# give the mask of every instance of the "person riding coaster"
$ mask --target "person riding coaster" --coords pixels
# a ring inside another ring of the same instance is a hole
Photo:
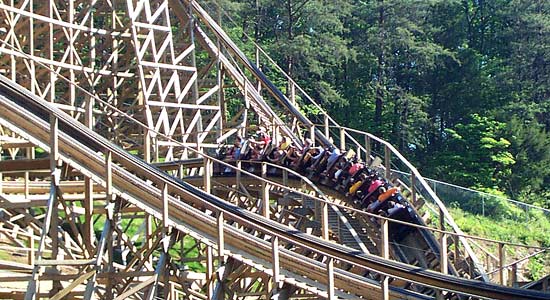
[[[324,181],[321,183],[331,187],[339,183],[339,177],[343,174],[347,174],[347,170],[351,165],[351,161],[354,160],[356,155],[354,150],[349,150],[344,154],[340,155],[336,161],[334,162],[332,166],[328,166],[326,170],[322,173],[324,177]]]
[[[360,171],[364,169],[364,165],[363,163],[356,160],[349,162],[349,166],[346,166],[342,173],[337,177],[337,186],[334,188],[339,191],[344,191],[349,190],[349,188],[353,182],[357,179],[356,174]]]
[[[317,147],[313,146],[312,141],[308,138],[305,143],[303,149],[299,158],[291,163],[291,167],[295,170],[299,172],[303,172],[314,163],[316,157],[320,156],[323,151],[323,147]]]

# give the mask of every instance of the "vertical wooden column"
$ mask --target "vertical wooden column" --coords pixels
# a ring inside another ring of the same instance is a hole
[[[458,235],[454,235],[453,237],[454,241],[454,263],[455,269],[457,269],[459,268],[460,258],[460,240]]]
[[[372,148],[370,137],[367,135],[365,135],[365,144],[366,154],[365,163],[366,165],[370,165],[371,163],[371,156]]]
[[[262,181],[262,214],[265,218],[269,218],[270,216],[270,203],[269,190],[270,186],[265,180],[267,180],[267,164],[264,162],[262,162],[261,167],[261,175],[264,180],[265,181]]]
[[[236,160],[236,190],[239,191],[240,191],[241,173],[242,163],[239,159],[237,162]]]
[[[29,199],[29,173],[30,172],[26,171],[24,173],[24,193],[25,199]],[[29,159],[34,159],[34,147],[28,147],[25,149],[26,153],[26,158]]]
[[[58,227],[58,200],[56,195],[55,197],[60,180],[60,173],[58,167],[59,154],[58,133],[58,119],[55,115],[50,115],[50,163],[51,179],[55,189],[51,189],[54,194],[53,201],[51,223],[49,230],[50,230],[50,235],[52,238],[52,259],[61,259],[61,257],[58,257],[59,253],[59,243],[57,227]]]
[[[382,244],[381,255],[383,259],[389,259],[389,223],[387,219],[382,219],[381,222],[382,222],[380,230],[381,230],[381,237],[382,241],[381,246]],[[384,275],[383,274],[381,283],[382,295],[382,300],[389,300],[389,277]]]
[[[272,279],[273,289],[276,290],[279,288],[280,272],[279,251],[279,240],[277,236],[273,236],[272,241],[272,254],[273,264],[272,266],[273,270],[273,275]]]
[[[168,189],[168,184],[166,183],[165,182],[162,188],[162,221],[165,232],[167,232],[167,230],[169,222],[169,210],[168,212],[169,207],[168,196],[169,198]]]
[[[33,266],[34,265],[35,257],[35,249],[34,236],[34,232],[32,228],[28,228],[27,230],[28,236],[28,249],[29,247],[28,256],[28,261],[27,261],[29,266]]]
[[[203,182],[204,188],[203,186],[204,191],[205,191],[210,194],[211,192],[211,179],[213,170],[212,169],[213,164],[211,159],[204,156],[203,161],[203,165],[204,171],[203,178]]]
[[[210,245],[207,248],[207,264],[206,269],[207,289],[207,295],[208,299],[212,299],[213,295],[214,295],[213,280],[214,269],[213,258],[213,249]]]
[[[440,257],[440,272],[444,274],[448,274],[448,249],[447,244],[448,246],[447,239],[447,234],[443,232],[442,234],[441,232],[441,238],[440,243],[441,247],[440,252],[441,250]]]
[[[518,287],[517,272],[517,263],[514,263],[511,267],[509,275],[509,286],[514,287]]]
[[[498,271],[499,277],[499,283],[502,285],[504,285],[505,281],[504,274],[505,258],[504,245],[503,243],[499,243],[498,246],[498,263],[499,273]]]
[[[414,173],[412,171],[411,173],[411,179],[410,177],[411,182],[410,186],[411,192],[411,194],[413,205],[416,205],[417,199],[417,195],[415,185],[416,187],[416,177]]]
[[[331,300],[336,299],[334,292],[335,288],[334,277],[334,258],[330,257],[327,257],[327,265],[326,263],[327,271],[327,288],[328,300]]]
[[[310,134],[310,138],[312,142],[311,146],[314,146],[315,144],[315,126],[313,123],[310,127],[309,134]]]
[[[87,247],[91,257],[93,254],[93,241],[95,239],[92,216],[93,214],[93,201],[94,203],[93,194],[93,182],[91,178],[86,176],[84,179],[84,200],[83,204],[84,212],[84,228],[83,232],[84,238],[84,243]],[[86,127],[92,129],[93,127],[93,115],[94,99],[91,95],[86,98],[85,119],[85,123]],[[91,46],[95,46],[95,40],[94,38]],[[92,60],[91,64],[95,64],[95,59]],[[95,57],[95,49],[94,54],[93,58]]]
[[[386,179],[390,180],[391,172],[391,153],[389,148],[386,144],[384,152],[384,157],[385,175]]]
[[[114,223],[113,193],[112,178],[112,152],[108,150],[105,154],[105,169],[106,175],[105,179],[107,218],[106,222],[110,223],[109,229],[112,230]],[[107,244],[107,255],[108,259],[106,272],[112,271],[112,264],[114,251],[113,246],[113,242],[112,237],[110,231],[106,236],[109,241]],[[113,298],[113,290],[112,292],[113,284],[111,279],[108,275],[105,285],[106,293],[105,291],[106,298]],[[102,253],[98,253],[97,259],[100,260],[102,259]]]
[[[340,148],[342,152],[346,151],[346,144],[345,129],[342,127],[339,128],[340,138]]]
[[[326,202],[322,202],[321,205],[321,213],[322,233],[322,238],[325,240],[329,240],[329,232],[328,213],[328,205]]]
[[[325,137],[328,139],[330,137],[329,124],[329,120],[328,115],[324,115],[324,129]]]
[[[219,267],[223,266],[224,262],[224,219],[223,212],[219,211],[217,220],[218,234],[218,242],[217,240],[218,246],[218,267]]]

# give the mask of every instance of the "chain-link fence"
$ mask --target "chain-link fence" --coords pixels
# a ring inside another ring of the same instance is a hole
[[[550,218],[550,210],[539,207],[518,201],[463,187],[432,179],[425,178],[429,185],[441,200],[445,203],[447,207],[457,207],[470,213],[506,219],[524,219],[535,213],[541,213]],[[391,171],[404,182],[409,183],[410,174],[395,170]]]

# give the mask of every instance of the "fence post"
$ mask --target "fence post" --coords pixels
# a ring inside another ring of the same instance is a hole
[[[264,161],[261,164],[261,175],[264,180],[262,182],[262,213],[264,217],[269,218],[270,214],[269,191],[269,184],[266,182],[267,178],[267,165]]]
[[[324,117],[325,137],[328,139],[330,137],[329,126],[329,122],[328,115],[325,114]]]
[[[370,165],[371,161],[371,155],[372,149],[370,137],[367,135],[365,135],[365,142],[366,156],[365,163],[366,165]]]
[[[224,218],[223,213],[221,210],[218,214],[217,222],[218,232],[218,263],[218,267],[222,266],[224,262]]]
[[[313,123],[310,127],[310,132],[311,146],[314,146],[315,144],[315,126]]]
[[[510,282],[510,286],[515,287],[517,287],[517,263],[514,263],[511,267],[509,277]]]
[[[442,232],[441,237],[441,242],[440,240],[441,247],[440,260],[441,258],[440,265],[440,269],[441,273],[446,274],[448,274],[448,267],[447,238],[447,234],[444,232]]]
[[[502,285],[504,285],[505,280],[504,279],[504,270],[503,268],[505,264],[505,258],[504,245],[503,243],[499,243],[498,246],[498,254],[499,258],[498,262],[499,274],[499,283]]]
[[[328,205],[327,203],[323,201],[321,204],[321,212],[322,232],[322,238],[325,240],[329,240],[329,233],[328,214]]]
[[[211,186],[212,166],[212,160],[204,156],[203,161],[203,166],[204,170],[203,177],[204,191],[210,194],[211,192]]]
[[[237,160],[236,163],[236,190],[239,191],[240,191],[241,172],[242,162],[239,160]]]
[[[346,142],[345,131],[343,127],[341,127],[339,128],[340,134],[340,147],[342,152],[344,152],[346,149]]]
[[[388,220],[386,219],[381,219],[382,224],[380,229],[381,231],[382,247],[381,252],[382,258],[387,259],[389,259],[389,227]],[[381,283],[382,293],[382,299],[385,300],[389,300],[389,277],[384,275],[383,274]]]
[[[411,187],[410,185],[411,190],[411,194],[413,205],[414,206],[416,206],[417,198],[415,186],[416,184],[416,177],[414,173],[412,171],[411,173]]]
[[[279,288],[279,277],[280,272],[279,268],[279,240],[277,236],[273,236],[272,241],[272,245],[273,271],[273,278],[272,276],[273,284],[273,289],[276,290]]]
[[[385,161],[384,166],[385,164],[385,176],[387,180],[390,180],[391,170],[391,153],[389,148],[386,144],[384,153]]]
[[[332,300],[335,299],[334,291],[335,287],[334,282],[334,260],[332,257],[328,257],[327,262],[327,286],[328,300]]]

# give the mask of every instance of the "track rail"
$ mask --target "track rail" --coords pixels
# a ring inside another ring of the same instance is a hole
[[[90,175],[101,181],[104,164],[99,153],[111,153],[116,164],[113,168],[115,172],[113,178],[119,193],[140,195],[134,199],[137,205],[149,211],[156,216],[162,216],[162,204],[159,198],[161,189],[143,186],[145,177],[159,187],[169,185],[170,195],[179,196],[188,203],[223,215],[224,219],[234,221],[272,236],[277,236],[280,240],[307,248],[327,257],[357,265],[393,277],[435,288],[483,298],[506,299],[548,299],[548,294],[511,288],[450,276],[365,254],[358,253],[352,249],[305,234],[293,231],[288,227],[264,218],[228,203],[169,175],[119,148],[65,114],[4,77],[0,77],[0,103],[3,108],[0,112],[3,125],[35,141],[48,150],[49,130],[48,120],[52,116],[58,119],[61,133],[59,139],[64,143],[71,144],[73,148],[64,148],[65,154],[64,159],[75,165],[80,165]],[[170,197],[169,205],[170,221],[185,227],[185,223],[212,236],[216,236],[214,217],[189,206]],[[235,244],[242,246],[241,250],[250,253],[257,253],[258,240],[249,245]],[[242,233],[229,226],[224,226],[231,236],[243,238]],[[283,265],[291,268],[291,254]],[[364,282],[358,281],[358,285],[368,288]],[[270,254],[262,253],[264,259],[269,259]],[[244,237],[253,242],[253,237]],[[272,250],[264,248],[267,253]],[[312,270],[301,270],[308,272]]]

